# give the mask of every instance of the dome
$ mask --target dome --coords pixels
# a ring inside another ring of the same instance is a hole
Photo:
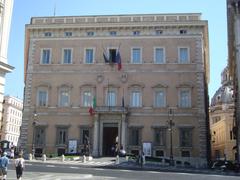
[[[233,86],[229,83],[224,85],[223,85],[218,89],[214,95],[211,100],[211,106],[214,106],[224,104],[229,104],[234,102],[233,91]]]

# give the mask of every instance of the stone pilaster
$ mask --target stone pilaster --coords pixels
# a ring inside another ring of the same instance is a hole
[[[98,157],[99,155],[99,125],[100,127],[99,120],[99,115],[97,114],[95,114],[94,119],[94,124],[93,139],[93,150],[92,154],[94,157]]]
[[[126,115],[124,114],[123,113],[122,118],[121,122],[122,120],[121,127],[121,142],[124,150],[125,148],[126,150],[126,130],[127,126],[126,119]]]

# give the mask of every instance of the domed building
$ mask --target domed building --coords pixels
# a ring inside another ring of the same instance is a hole
[[[234,104],[233,87],[231,79],[230,79],[228,67],[226,67],[221,74],[221,82],[222,86],[218,89],[212,98],[209,113],[210,118],[210,122],[211,140],[212,160],[219,159],[235,160],[235,155],[236,151],[235,149],[236,143],[236,139],[235,135],[233,131],[235,124],[233,116],[234,114]]]

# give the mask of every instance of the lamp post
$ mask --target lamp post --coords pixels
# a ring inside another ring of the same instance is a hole
[[[174,166],[173,153],[173,145],[172,140],[173,142],[172,138],[173,126],[175,125],[173,121],[174,115],[174,110],[171,108],[169,108],[168,113],[168,123],[170,134],[170,166]]]
[[[35,131],[36,123],[38,122],[36,122],[38,114],[37,114],[36,110],[34,110],[33,117],[33,121],[32,125],[33,129],[32,144],[32,153],[33,159],[35,156]]]

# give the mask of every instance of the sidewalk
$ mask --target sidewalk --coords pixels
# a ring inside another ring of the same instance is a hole
[[[75,160],[69,160],[61,161],[61,159],[60,158],[56,159],[49,159],[45,162],[41,160],[26,160],[26,163],[36,162],[40,163],[57,164],[65,164],[82,166],[87,167],[85,166],[92,167],[97,167],[113,169],[137,170],[150,171],[174,172],[179,173],[186,173],[207,174],[219,175],[234,176],[240,176],[240,173],[236,173],[231,171],[223,171],[200,168],[198,169],[189,167],[185,167],[165,166],[156,164],[152,164],[148,162],[141,167],[140,165],[133,161],[123,161],[118,164],[116,164],[116,158],[112,157],[103,157],[101,158],[93,158],[93,160],[84,162],[83,163],[81,159]]]

